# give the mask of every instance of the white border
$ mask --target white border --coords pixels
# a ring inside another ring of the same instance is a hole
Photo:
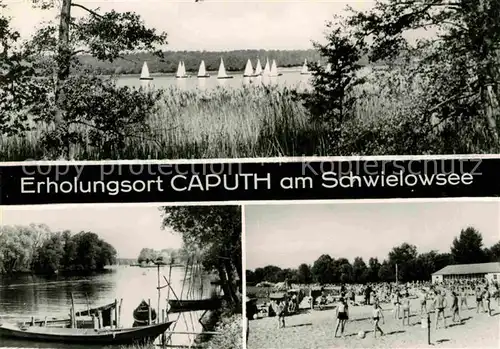
[[[377,156],[341,156],[319,157],[312,156],[294,157],[233,158],[196,159],[176,159],[154,160],[150,159],[144,160],[137,159],[131,160],[93,160],[89,161],[79,160],[63,160],[49,161],[29,160],[13,162],[1,162],[0,166],[63,166],[86,165],[149,165],[188,164],[252,163],[279,163],[306,162],[321,162],[370,161],[391,161],[418,160],[422,161],[429,160],[455,160],[500,159],[500,154],[464,154],[460,155],[405,155],[397,156],[393,155]]]

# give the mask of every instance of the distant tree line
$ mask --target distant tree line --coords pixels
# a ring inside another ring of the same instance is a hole
[[[46,225],[33,225],[26,226],[0,226],[0,273],[28,272],[46,274],[68,271],[98,271],[109,265],[116,263],[116,250],[108,243],[99,238],[97,234],[90,232],[81,232],[74,234],[68,230],[61,232],[52,232]]]
[[[220,59],[223,58],[226,70],[231,71],[243,71],[248,59],[250,59],[254,68],[259,58],[263,68],[268,58],[271,64],[273,59],[276,60],[278,67],[293,67],[303,65],[305,58],[310,62],[317,62],[321,57],[318,51],[313,49],[309,50],[239,50],[223,52],[191,51],[170,51],[164,52],[162,58],[147,52],[124,55],[123,58],[118,58],[112,62],[104,61],[99,61],[91,56],[85,55],[79,56],[80,62],[84,64],[89,65],[98,73],[107,75],[110,74],[140,74],[143,63],[147,62],[150,73],[172,73],[176,72],[180,61],[184,62],[187,71],[196,74],[203,59],[208,71],[217,71],[220,63]]]
[[[140,264],[145,263],[155,262],[159,259],[165,263],[173,264],[184,263],[187,259],[187,252],[182,249],[176,249],[168,248],[160,250],[156,250],[149,248],[143,248],[140,252],[136,262]]]
[[[271,265],[246,271],[246,279],[248,284],[256,284],[264,281],[273,282],[281,282],[287,279],[289,282],[302,284],[315,283],[323,284],[342,283],[392,282],[396,280],[396,263],[398,267],[398,280],[403,282],[412,281],[427,281],[431,280],[431,274],[450,264],[462,264],[492,262],[500,262],[500,241],[489,248],[483,248],[482,236],[473,226],[462,230],[459,236],[453,240],[449,253],[440,253],[434,251],[418,254],[416,246],[406,243],[392,249],[385,260],[381,264],[377,258],[370,258],[367,265],[362,257],[356,257],[352,264],[345,258],[334,259],[328,254],[321,255],[311,266],[303,263],[296,269],[283,269]]]

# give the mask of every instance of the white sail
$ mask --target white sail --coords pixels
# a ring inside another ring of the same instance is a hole
[[[307,59],[305,59],[304,64],[301,70],[301,74],[305,75],[310,73],[309,72],[309,71],[307,63]]]
[[[207,76],[205,64],[203,60],[202,60],[200,65],[198,73],[198,77],[205,77]]]
[[[222,57],[220,63],[220,64],[218,72],[218,78],[226,78],[228,76],[225,69],[224,63]]]
[[[273,77],[277,77],[279,75],[278,72],[276,61],[273,59],[270,72],[270,76]]]
[[[266,63],[266,64],[263,71],[263,76],[270,76],[271,73],[270,68],[269,60],[267,58]]]
[[[181,77],[187,77],[187,75],[184,62],[182,60],[181,64],[182,62],[182,72]]]
[[[263,70],[262,71],[262,66],[259,58],[256,65],[255,74],[256,76],[261,75]]]
[[[142,68],[140,78],[142,80],[151,80],[151,79],[147,63],[145,62],[144,61]]]
[[[181,60],[178,65],[177,74],[176,72],[176,77],[179,78],[184,77],[183,70],[183,63]]]
[[[249,77],[253,75],[253,69],[252,64],[249,58],[248,61],[247,61],[243,76],[245,77]]]

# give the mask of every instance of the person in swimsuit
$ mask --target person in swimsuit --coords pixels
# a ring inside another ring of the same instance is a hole
[[[458,300],[458,296],[456,292],[454,290],[452,293],[452,304],[451,308],[452,312],[452,320],[454,323],[457,316],[458,318],[458,322],[461,323],[462,321],[460,317],[459,310]]]
[[[394,318],[399,320],[400,318],[400,295],[398,290],[395,290],[393,294],[394,315]]]
[[[484,303],[486,306],[486,311],[490,317],[491,315],[492,317],[492,311],[490,302],[491,300],[491,295],[489,291],[488,287],[486,287],[483,293],[483,297]]]
[[[285,319],[287,308],[287,303],[285,299],[284,299],[280,301],[279,301],[277,309],[278,323],[278,328],[284,328],[285,326]]]
[[[374,335],[375,339],[377,336],[377,332],[380,332],[383,337],[384,333],[380,327],[379,324],[380,320],[385,324],[385,321],[383,315],[382,310],[379,304],[378,303],[374,303],[373,308],[373,312],[372,312],[374,324]]]
[[[406,318],[407,325],[410,326],[410,301],[409,297],[404,297],[402,301],[402,308],[403,312],[402,323],[404,327]]]
[[[345,326],[347,322],[348,318],[348,306],[346,300],[343,298],[341,298],[338,304],[336,314],[337,321],[335,330],[334,337],[337,338],[337,333],[340,327],[341,336],[344,337]]]
[[[446,307],[446,300],[445,296],[446,294],[444,290],[442,291],[437,293],[437,295],[434,300],[435,304],[435,315],[436,313],[435,320],[435,327],[436,331],[438,328],[438,324],[440,316],[441,314],[443,318],[444,328],[446,328],[446,320],[444,311]]]
[[[482,297],[483,299],[481,289],[479,286],[476,289],[475,293],[476,299],[476,313],[479,313],[480,309],[481,308],[483,312],[485,311],[483,302]]]
[[[465,287],[462,287],[460,294],[460,307],[462,310],[464,305],[466,309],[468,309],[467,298],[467,292]]]
[[[425,289],[423,289],[421,290],[420,299],[420,309],[421,315],[425,313],[426,315],[427,311],[427,293]]]

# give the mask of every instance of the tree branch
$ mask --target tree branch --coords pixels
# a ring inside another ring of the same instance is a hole
[[[77,7],[82,9],[86,11],[96,17],[100,18],[104,18],[103,16],[92,10],[80,4],[74,3],[72,3],[71,6],[73,7]]]

